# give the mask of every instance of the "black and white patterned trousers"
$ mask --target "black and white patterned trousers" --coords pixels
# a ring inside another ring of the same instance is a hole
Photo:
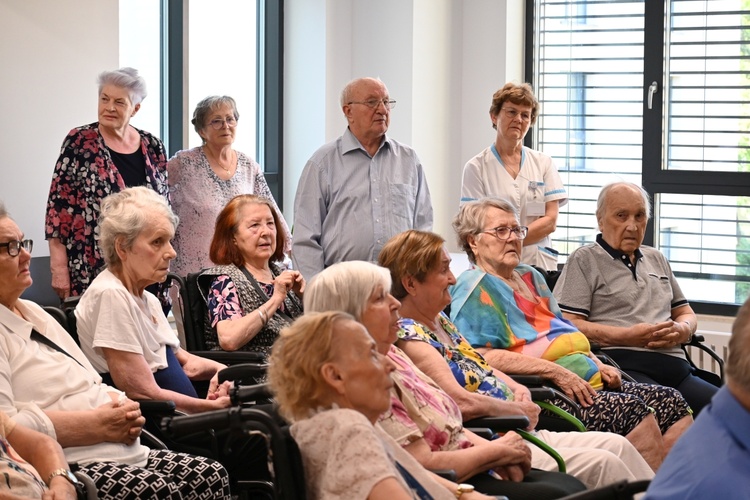
[[[623,381],[620,390],[599,391],[594,398],[594,403],[586,408],[581,408],[582,412],[581,420],[587,430],[613,432],[624,436],[631,432],[637,425],[653,411],[662,434],[679,420],[691,414],[689,406],[685,400],[676,389],[669,387]],[[571,413],[572,408],[562,400],[554,399],[553,404]]]
[[[90,476],[98,488],[100,499],[125,500],[151,499],[158,500],[168,499],[173,500],[184,499],[199,500],[230,499],[229,477],[223,466],[214,460],[198,456],[164,450],[151,450],[145,468],[112,462],[100,462],[77,467],[78,469]]]

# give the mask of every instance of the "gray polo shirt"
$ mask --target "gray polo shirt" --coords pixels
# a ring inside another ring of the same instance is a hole
[[[596,243],[580,247],[570,255],[554,288],[554,295],[562,311],[584,316],[589,322],[621,327],[629,327],[637,323],[656,323],[670,320],[672,309],[688,304],[664,255],[652,247],[642,246],[636,252],[635,264],[631,263],[626,255],[608,245],[599,234]],[[684,358],[684,353],[679,346],[657,350],[661,352]],[[654,352],[656,350],[634,347],[628,349]]]

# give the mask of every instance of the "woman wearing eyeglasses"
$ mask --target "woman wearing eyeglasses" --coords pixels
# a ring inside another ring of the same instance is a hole
[[[283,249],[284,253],[290,252],[292,239],[287,224],[277,206],[264,177],[260,165],[247,155],[233,148],[239,117],[235,100],[228,96],[209,96],[200,101],[195,108],[191,122],[203,142],[202,146],[178,152],[168,161],[169,185],[173,211],[181,221],[173,242],[177,256],[171,264],[171,270],[183,276],[214,265],[209,258],[209,249],[212,239],[217,216],[230,200],[239,194],[255,194],[271,201],[286,235],[287,246]],[[181,330],[181,314],[175,314],[178,324]]]
[[[240,194],[254,194],[272,201],[287,237],[288,247],[283,250],[288,254],[291,244],[291,237],[288,227],[275,202],[259,165],[249,156],[233,149],[239,116],[234,98],[227,96],[208,96],[198,103],[193,114],[192,123],[203,142],[202,146],[177,152],[168,162],[169,183],[173,209],[181,222],[173,243],[177,256],[172,265],[172,271],[185,275],[213,265],[208,256],[217,215],[231,199]]]
[[[551,381],[582,406],[581,419],[589,430],[616,432],[628,438],[655,471],[670,448],[692,422],[691,412],[687,403],[677,390],[669,387],[623,381],[618,370],[601,362],[591,351],[587,338],[572,324],[565,320],[543,277],[528,265],[519,265],[520,248],[528,229],[520,225],[512,205],[503,199],[485,198],[463,204],[453,223],[461,247],[475,267],[462,273],[450,290],[451,302],[450,317],[458,330],[492,367],[506,373],[540,376]],[[562,401],[554,402],[570,412],[570,406]]]
[[[494,93],[489,113],[492,125],[496,130],[496,139],[491,145],[466,163],[463,173],[461,203],[490,196],[508,199],[519,214],[520,223],[528,227],[528,233],[523,240],[521,262],[547,270],[557,271],[557,251],[552,248],[550,234],[556,229],[559,207],[567,203],[567,194],[552,159],[547,155],[524,146],[523,141],[531,125],[535,123],[539,109],[539,104],[529,84],[508,83]]]

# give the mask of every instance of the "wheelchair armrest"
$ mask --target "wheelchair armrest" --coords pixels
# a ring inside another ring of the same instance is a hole
[[[141,412],[145,416],[162,415],[171,415],[175,414],[176,408],[175,402],[171,400],[161,400],[139,399],[134,401],[139,403]]]
[[[487,440],[491,440],[495,434],[490,428],[486,428],[464,427],[464,430],[470,431],[476,435],[483,438]]]
[[[429,471],[438,476],[444,479],[455,482],[457,481],[457,476],[455,471],[451,469],[430,469]]]
[[[530,424],[528,417],[521,415],[513,416],[491,417],[481,417],[464,422],[464,427],[467,428],[479,428],[477,429],[487,428],[491,429],[494,433],[503,432],[516,429],[526,429]]]
[[[508,374],[515,382],[528,387],[534,387],[547,385],[548,383],[545,379],[539,376],[535,375],[530,375]]]
[[[229,366],[219,371],[218,376],[219,383],[223,383],[225,381],[234,381],[250,379],[255,379],[262,376],[267,372],[268,364],[246,363],[230,365]]]
[[[265,357],[260,353],[248,351],[231,351],[209,350],[207,351],[190,351],[191,354],[208,359],[210,359],[224,364],[231,365],[246,363],[253,363],[260,364],[265,362]]]
[[[242,403],[266,399],[270,399],[272,396],[268,384],[255,384],[257,385],[241,386],[236,386],[231,389],[229,393],[230,399],[233,405],[238,405]]]
[[[555,391],[549,387],[533,387],[529,389],[531,397],[533,401],[545,401],[549,400],[554,399],[555,395]]]

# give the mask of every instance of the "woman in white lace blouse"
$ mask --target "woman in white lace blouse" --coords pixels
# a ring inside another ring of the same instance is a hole
[[[339,312],[305,314],[282,331],[273,348],[268,374],[268,379],[282,415],[292,423],[291,432],[300,449],[303,460],[307,485],[307,498],[332,500],[345,499],[396,500],[431,498],[437,500],[449,500],[457,498],[458,485],[432,475],[407,453],[376,424],[380,414],[390,408],[391,373],[395,366],[377,351],[376,343],[363,326],[347,313]],[[462,500],[490,500],[487,496],[474,491],[459,495]]]

